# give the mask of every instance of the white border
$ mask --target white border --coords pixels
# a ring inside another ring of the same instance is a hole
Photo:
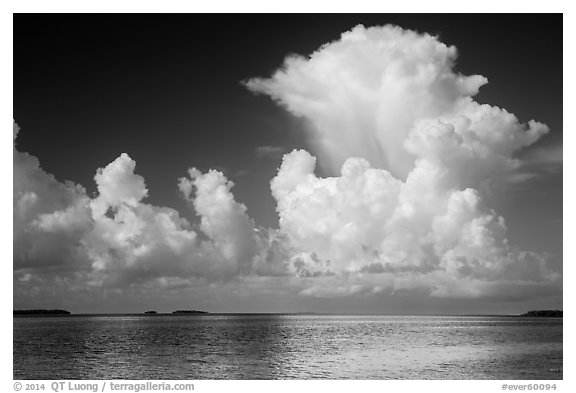
[[[334,1],[322,0],[292,0],[288,1],[244,0],[223,0],[205,1],[183,0],[111,0],[89,1],[67,0],[8,0],[11,12],[36,12],[41,13],[64,12],[112,12],[116,13],[137,12],[141,13],[160,12],[164,13],[177,12],[225,12],[238,13],[289,12],[324,13],[328,12],[335,13],[373,13],[377,12],[390,13],[415,12],[430,13],[479,12],[564,12],[568,7],[569,2],[565,0],[523,0],[485,0],[472,2],[459,0],[436,0],[432,1],[422,0],[400,1],[368,0],[338,0]]]
[[[573,114],[574,101],[571,97],[574,86],[574,71],[576,67],[574,60],[575,37],[574,30],[574,1],[542,0],[537,1],[503,0],[488,0],[469,2],[460,0],[410,1],[359,0],[334,2],[306,0],[294,0],[282,2],[258,0],[196,1],[173,0],[153,1],[149,0],[131,1],[109,0],[92,1],[64,0],[10,0],[2,4],[3,11],[0,22],[2,53],[8,55],[3,57],[2,108],[8,109],[2,121],[6,128],[11,128],[13,112],[12,13],[97,12],[263,12],[331,12],[342,13],[383,12],[387,13],[406,12],[548,12],[564,12],[564,114]],[[507,381],[279,381],[196,381],[196,391],[225,391],[242,390],[268,393],[272,388],[277,392],[291,392],[295,390],[342,389],[362,389],[374,391],[386,388],[393,392],[403,390],[457,392],[492,392],[501,391],[501,384]],[[574,218],[574,161],[571,154],[574,147],[574,119],[564,115],[564,149],[566,153],[564,161],[564,261],[564,277],[567,284],[575,276],[573,264],[576,260],[574,252],[574,231],[570,228]],[[564,285],[564,307],[566,314],[564,321],[564,381],[538,381],[538,383],[557,383],[559,392],[574,391],[574,355],[575,341],[571,333],[575,330],[571,303],[574,293],[571,285]],[[3,280],[0,298],[5,315],[9,315],[12,307],[12,278],[11,247],[12,231],[9,212],[4,212],[2,226],[2,273]],[[13,391],[12,370],[12,323],[7,319],[2,325],[0,378],[4,391]],[[7,129],[5,130],[0,157],[0,174],[4,185],[12,176],[12,163]],[[2,206],[12,206],[7,186],[0,193]],[[508,381],[513,384],[533,383],[537,381]]]

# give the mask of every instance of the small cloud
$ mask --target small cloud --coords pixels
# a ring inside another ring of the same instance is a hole
[[[534,148],[526,152],[519,157],[521,163],[516,173],[511,174],[508,178],[509,183],[514,186],[520,186],[532,180],[545,176],[553,174],[558,174],[562,172],[563,164],[563,145],[550,145],[552,146]]]
[[[233,175],[233,177],[242,177],[246,176],[250,173],[249,171],[244,169],[239,169],[241,170],[237,170]]]
[[[287,152],[285,148],[281,146],[270,146],[264,145],[266,146],[259,146],[255,148],[255,152],[257,157],[261,158],[276,159],[280,159]]]
[[[558,164],[562,164],[563,160],[563,145],[554,145],[544,148],[534,149],[528,158],[528,159],[532,161],[541,163]]]
[[[563,165],[563,145],[553,145],[550,146],[533,149],[525,155],[523,159],[525,164],[539,169],[546,172],[557,172]]]
[[[525,183],[537,177],[537,173],[527,172],[519,172],[509,176],[508,179],[509,183],[513,185],[517,185]]]

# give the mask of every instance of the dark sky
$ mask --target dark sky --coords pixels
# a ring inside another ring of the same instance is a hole
[[[217,168],[236,184],[233,190],[236,199],[247,206],[248,213],[259,225],[278,228],[278,219],[269,183],[277,171],[282,157],[263,157],[255,153],[260,146],[282,147],[286,153],[294,148],[309,148],[301,122],[266,97],[253,94],[241,82],[256,76],[267,77],[281,65],[288,54],[309,54],[359,23],[366,26],[396,24],[404,28],[437,35],[442,42],[457,46],[459,54],[456,70],[467,75],[478,74],[486,76],[489,82],[474,99],[505,108],[524,122],[534,119],[549,125],[551,133],[523,154],[529,156],[538,150],[562,145],[562,15],[487,15],[481,14],[417,15],[371,14],[265,15],[190,14],[134,15],[53,15],[15,14],[14,19],[14,119],[22,129],[17,140],[17,149],[38,157],[44,171],[54,174],[59,181],[70,180],[85,186],[91,196],[97,190],[93,178],[97,168],[104,167],[125,151],[137,162],[136,172],[144,177],[149,191],[148,203],[175,208],[186,218],[195,220],[176,188],[177,179],[193,166],[203,170]],[[510,241],[534,251],[550,253],[553,269],[562,272],[562,171],[548,174],[491,199],[491,206],[507,218]],[[320,170],[317,175],[334,175]]]
[[[278,161],[272,163],[255,157],[253,148],[260,146],[306,147],[297,122],[265,97],[255,96],[239,83],[251,77],[268,75],[281,65],[287,53],[309,54],[325,43],[337,39],[341,33],[361,23],[367,26],[391,23],[407,28],[438,35],[444,43],[455,45],[459,50],[458,70],[466,75],[478,73],[487,77],[490,83],[482,88],[477,100],[506,108],[524,121],[535,119],[549,125],[552,131],[541,144],[562,144],[562,24],[560,15],[377,15],[140,15],[136,16],[72,15],[14,15],[14,117],[23,130],[18,139],[19,149],[38,156],[45,170],[62,180],[71,179],[94,191],[93,176],[96,168],[103,166],[125,151],[138,163],[138,171],[146,178],[152,204],[177,206],[181,203],[173,185],[189,166],[203,168],[220,167],[236,183],[235,192],[237,199],[247,204],[251,216],[263,225],[274,227],[276,219],[268,182],[275,173]]]

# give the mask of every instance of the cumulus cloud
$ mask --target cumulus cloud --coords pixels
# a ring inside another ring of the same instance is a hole
[[[196,212],[201,218],[201,229],[212,241],[215,249],[222,253],[225,259],[234,262],[238,271],[246,273],[250,272],[252,259],[256,252],[256,235],[253,221],[247,216],[245,205],[236,202],[230,190],[233,186],[233,182],[227,180],[221,172],[211,170],[205,174],[192,167],[189,171],[190,178],[180,178],[179,187],[185,198],[193,204]],[[191,197],[194,188],[195,196]]]
[[[308,120],[312,147],[336,177],[319,178],[314,174],[317,159],[302,149],[285,155],[277,176],[271,182],[272,193],[276,200],[280,226],[295,248],[330,263],[331,270],[346,275],[344,280],[333,277],[319,282],[332,282],[326,287],[313,285],[303,292],[309,294],[347,293],[400,288],[426,288],[432,296],[487,296],[498,282],[509,281],[519,285],[551,283],[559,279],[559,275],[547,269],[544,258],[534,253],[523,252],[508,244],[505,220],[484,204],[484,193],[493,191],[499,183],[518,180],[522,163],[516,156],[521,149],[534,143],[548,132],[548,127],[534,120],[522,125],[515,116],[503,109],[475,102],[472,98],[487,81],[483,76],[464,76],[453,71],[457,49],[442,44],[437,38],[392,26],[366,28],[357,26],[336,41],[325,45],[308,57],[292,56],[269,78],[253,78],[245,84],[254,92],[267,94],[294,114]]]
[[[371,168],[368,162],[361,158],[350,158],[344,164],[339,177],[319,178],[314,174],[315,160],[307,151],[299,150],[286,155],[277,175],[271,182],[272,192],[278,203],[277,208],[280,219],[280,230],[286,234],[294,248],[315,256],[314,262],[301,262],[301,266],[320,266],[323,261],[328,267],[315,270],[317,275],[340,274],[345,280],[331,279],[332,284],[318,292],[326,296],[331,289],[336,294],[365,290],[409,288],[427,288],[433,296],[489,296],[490,283],[502,282],[539,285],[543,282],[550,283],[559,279],[559,275],[549,270],[543,258],[537,254],[520,251],[508,244],[505,219],[483,205],[480,193],[472,188],[458,189],[446,178],[451,175],[447,168],[437,166],[422,159],[404,182],[395,178],[387,170]],[[316,284],[303,291],[307,294],[316,294]]]
[[[93,225],[92,231],[85,237],[85,248],[92,262],[94,283],[117,285],[134,281],[140,281],[160,276],[172,277],[191,274],[196,271],[188,264],[183,252],[193,253],[196,245],[196,234],[190,227],[189,223],[185,220],[173,209],[153,206],[141,201],[147,194],[144,178],[134,173],[136,164],[127,154],[123,154],[104,168],[98,169],[95,179],[99,193],[91,202]]]
[[[98,169],[94,177],[98,192],[94,198],[87,197],[84,187],[68,182],[64,184],[42,170],[37,159],[14,149],[14,268],[18,275],[18,283],[33,282],[43,273],[38,269],[58,269],[61,278],[63,269],[92,287],[119,287],[158,280],[201,278],[208,281],[220,281],[251,273],[253,260],[268,259],[269,273],[281,274],[284,270],[278,268],[278,258],[266,257],[266,236],[260,235],[247,215],[245,206],[235,201],[230,189],[234,185],[220,172],[212,170],[204,174],[194,168],[189,171],[190,178],[180,178],[179,188],[200,220],[200,228],[196,229],[174,209],[155,206],[145,202],[148,192],[144,178],[135,172],[136,164],[125,152],[103,168]],[[19,129],[15,124],[15,137]]]
[[[200,224],[191,224],[173,208],[156,206],[147,202],[148,190],[144,178],[136,173],[136,162],[125,153],[95,173],[97,196],[89,197],[81,185],[60,181],[41,169],[38,159],[14,148],[14,247],[15,294],[45,294],[47,287],[103,293],[139,288],[173,291],[194,286],[237,283],[237,293],[254,290],[263,295],[282,286],[282,292],[316,297],[361,296],[415,292],[434,297],[507,297],[513,299],[554,292],[561,277],[547,267],[544,256],[510,245],[505,219],[486,204],[485,193],[497,191],[501,182],[518,181],[524,174],[518,152],[539,140],[549,129],[535,120],[524,124],[504,109],[474,102],[473,97],[487,80],[481,76],[464,76],[454,71],[456,48],[446,46],[434,37],[391,26],[366,28],[360,25],[308,56],[288,56],[283,67],[268,78],[254,78],[245,83],[252,91],[267,94],[297,116],[307,119],[312,148],[319,159],[303,149],[283,155],[281,166],[270,184],[279,219],[279,229],[259,227],[249,216],[245,205],[235,200],[232,184],[221,171],[212,169],[204,173],[192,167],[176,185]],[[276,157],[285,151],[281,147],[261,146],[254,151],[261,157]],[[331,177],[318,177],[315,172],[318,163],[331,171]],[[15,144],[19,129],[14,124],[13,135]]]
[[[97,185],[99,195],[92,203],[92,210],[96,216],[102,216],[111,208],[117,208],[123,205],[135,207],[143,198],[147,196],[148,191],[145,186],[144,180],[141,176],[134,174],[134,171],[136,163],[124,152],[123,154],[104,168],[98,169],[97,173],[94,178]]]
[[[533,142],[549,130],[537,121],[522,126],[514,116],[499,108],[478,104],[471,99],[488,80],[481,75],[465,76],[453,71],[457,54],[456,47],[445,45],[435,37],[392,26],[366,28],[360,25],[350,31],[343,33],[340,40],[324,45],[309,56],[291,56],[286,59],[284,65],[269,78],[252,78],[245,84],[252,91],[269,95],[292,113],[309,121],[309,135],[314,150],[320,158],[320,163],[334,174],[338,173],[345,160],[351,157],[365,158],[373,167],[388,169],[395,177],[404,178],[412,170],[419,155],[427,148],[440,159],[437,149],[446,149],[447,159],[458,161],[461,155],[474,156],[489,163],[495,158],[499,165],[514,166],[515,162],[509,154]]]
[[[37,158],[26,153],[19,152],[14,145],[13,155],[13,260],[15,269],[28,269],[33,268],[47,270],[81,270],[87,261],[81,250],[81,239],[89,227],[89,199],[86,195],[84,188],[71,182],[60,182],[53,176],[43,171]],[[13,128],[14,144],[20,128],[14,122]]]

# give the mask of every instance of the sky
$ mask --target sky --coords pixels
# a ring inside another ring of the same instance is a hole
[[[74,312],[141,312],[147,310],[201,309],[216,312],[310,312],[413,314],[456,313],[516,313],[538,308],[562,308],[562,17],[558,15],[386,15],[219,15],[14,15],[13,303],[15,308],[64,308]]]

